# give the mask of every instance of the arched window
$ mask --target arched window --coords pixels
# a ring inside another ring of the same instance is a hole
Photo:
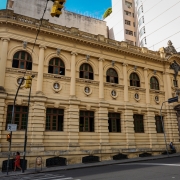
[[[150,82],[150,88],[152,89],[159,90],[159,83],[156,77],[152,76],[154,77],[151,77]]]
[[[113,69],[111,68],[107,70],[106,77],[106,81],[112,83],[114,83],[118,84],[118,76],[117,72]]]
[[[65,66],[63,61],[59,58],[54,58],[50,60],[49,63],[48,73],[56,74],[61,75],[65,75]]]
[[[89,64],[85,63],[81,65],[80,68],[80,75],[79,73],[80,78],[90,79],[93,80],[94,79],[93,74],[93,70],[91,66]]]
[[[24,51],[18,51],[18,53],[17,51],[13,57],[12,67],[14,68],[18,68],[23,69],[32,70],[32,59],[29,53],[28,53]]]
[[[135,73],[131,73],[130,78],[130,86],[133,86],[140,87],[140,81],[139,76]]]

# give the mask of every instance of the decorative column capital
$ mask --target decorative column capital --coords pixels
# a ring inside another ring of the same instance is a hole
[[[73,51],[72,50],[71,55],[73,55],[77,56],[79,54],[77,53]]]
[[[104,60],[105,62],[105,59],[100,57],[98,60],[103,62]]]
[[[148,71],[150,69],[145,67],[145,68],[143,69]]]
[[[123,66],[127,67],[129,65],[127,63],[123,63]]]
[[[2,41],[6,42],[10,41],[10,38],[1,38]]]
[[[39,45],[39,48],[42,49],[47,49],[47,47],[43,45]]]

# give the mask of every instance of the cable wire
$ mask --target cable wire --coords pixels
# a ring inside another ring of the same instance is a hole
[[[147,48],[150,48],[162,42],[167,39],[168,39],[173,36],[179,33],[180,33],[180,31],[179,31],[174,34],[164,39],[153,45]]]

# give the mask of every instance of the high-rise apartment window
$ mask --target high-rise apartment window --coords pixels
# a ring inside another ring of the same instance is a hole
[[[62,109],[47,108],[46,113],[46,130],[49,131],[63,131],[63,126],[64,114],[64,110]]]
[[[140,4],[141,0],[137,0],[136,3],[137,6]]]
[[[94,132],[94,112],[90,111],[80,111],[79,124],[79,131],[82,132]]]
[[[142,27],[140,31],[140,37],[146,33],[145,31],[145,27]]]
[[[161,116],[155,116],[155,120],[156,128],[157,133],[163,133],[163,129],[161,120]],[[162,119],[163,121],[163,116]]]
[[[108,120],[109,128],[109,132],[121,132],[121,127],[120,114],[118,113],[109,113],[108,115],[109,119]]]
[[[125,24],[127,25],[131,25],[131,21],[125,20]]]
[[[134,119],[134,127],[135,133],[144,133],[144,126],[143,119],[143,115],[136,114],[135,113],[133,117]]]
[[[134,42],[130,40],[126,39],[126,42],[131,45],[134,45]]]
[[[127,11],[123,11],[125,12],[125,15],[130,16],[131,16],[131,12]]]
[[[133,22],[133,26],[135,27],[135,22]]]
[[[145,24],[144,17],[145,16],[142,16],[139,20],[138,24],[139,24],[140,27],[144,22]]]
[[[126,34],[133,36],[133,31],[127,30],[126,28],[125,32],[126,30]]]
[[[141,43],[141,47],[143,47],[147,44],[146,37],[144,37],[141,41],[140,45]]]
[[[17,124],[17,130],[25,130],[26,126],[27,119],[28,113],[28,107],[26,106],[15,106],[14,111],[14,120],[13,124]],[[13,107],[12,105],[9,105],[7,111],[7,115],[6,122],[7,124],[11,124],[12,115],[12,111]]]
[[[134,36],[136,37],[136,32],[134,32]]]
[[[132,3],[131,2],[125,1],[125,5],[129,8],[133,7],[132,6]]]
[[[143,13],[143,6],[140,6],[138,10],[138,16],[142,15],[140,14]]]

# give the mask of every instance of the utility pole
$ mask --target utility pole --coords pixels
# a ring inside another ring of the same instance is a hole
[[[164,103],[168,102],[169,104],[174,102],[178,102],[178,96],[177,96],[173,98],[169,98],[168,101],[164,101],[161,106],[160,113],[162,126],[164,135],[164,139],[166,147],[166,151],[168,155],[169,158],[169,156],[167,144],[166,135],[165,131],[164,124],[162,116],[162,108]]]

